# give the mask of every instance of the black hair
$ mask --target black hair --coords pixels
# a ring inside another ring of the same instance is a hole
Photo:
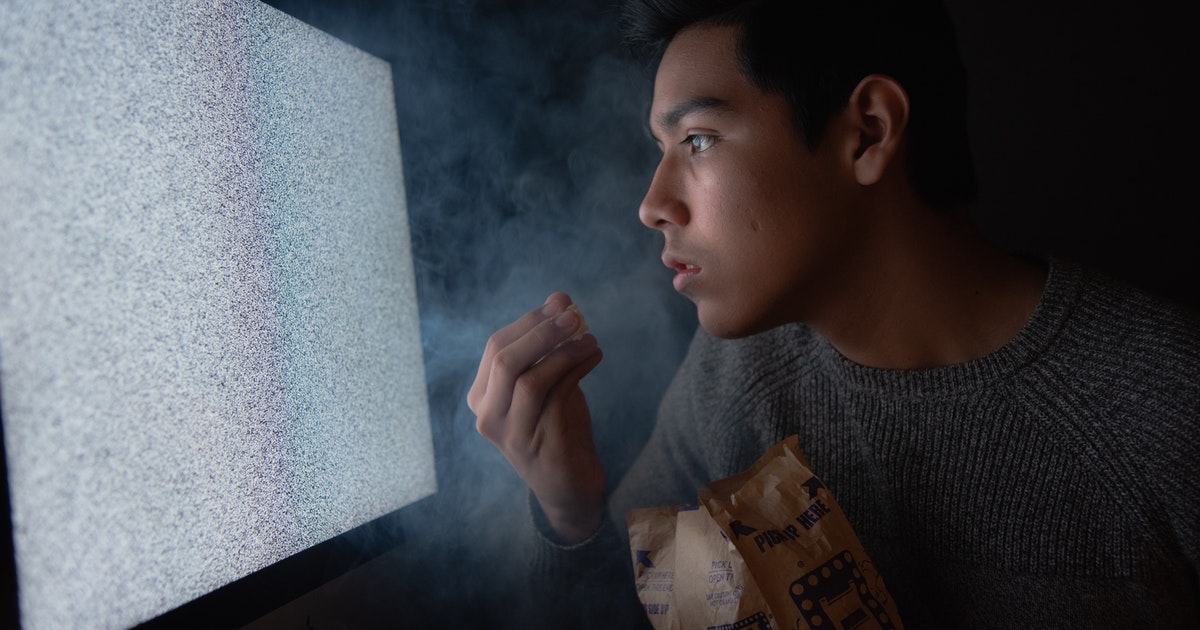
[[[626,0],[621,17],[626,43],[642,60],[657,62],[672,38],[691,26],[733,26],[741,28],[738,52],[741,69],[750,82],[766,92],[784,95],[792,108],[799,133],[810,150],[819,145],[829,119],[847,104],[850,95],[864,76],[877,73],[892,77],[904,87],[910,102],[907,163],[909,179],[917,196],[929,205],[943,210],[966,205],[975,199],[976,183],[967,136],[966,105],[966,78],[950,18],[939,0]]]

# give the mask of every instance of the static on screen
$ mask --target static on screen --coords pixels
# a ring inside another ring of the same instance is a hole
[[[22,625],[27,628],[124,627],[153,617],[247,574],[435,492],[436,482],[390,65],[253,0],[202,0],[81,2],[17,0],[0,3],[0,386]]]

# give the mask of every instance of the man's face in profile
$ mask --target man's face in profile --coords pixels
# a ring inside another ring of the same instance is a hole
[[[828,271],[843,260],[856,230],[849,214],[836,203],[843,186],[852,184],[838,168],[837,154],[826,141],[811,153],[795,129],[792,112],[784,96],[764,92],[748,81],[738,65],[736,51],[738,28],[699,26],[682,31],[669,45],[658,68],[649,125],[663,155],[638,214],[643,223],[665,234],[664,264],[675,270],[674,287],[696,304],[701,325],[717,337],[740,337],[803,317],[828,288],[822,286]]]

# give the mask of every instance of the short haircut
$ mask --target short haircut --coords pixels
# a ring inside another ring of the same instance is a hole
[[[966,106],[966,78],[950,18],[939,0],[626,0],[621,17],[626,42],[641,59],[656,63],[671,40],[679,33],[692,26],[733,26],[741,29],[738,53],[742,71],[750,82],[766,92],[784,95],[792,108],[799,133],[810,151],[819,145],[829,119],[847,104],[849,97],[863,77],[876,73],[892,77],[903,86],[910,99],[907,165],[910,183],[920,200],[942,210],[966,205],[976,198],[976,182],[967,135]]]

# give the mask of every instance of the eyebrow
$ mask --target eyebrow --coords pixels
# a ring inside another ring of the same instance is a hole
[[[694,97],[680,102],[670,109],[660,114],[657,118],[657,127],[663,129],[672,129],[686,116],[697,111],[712,110],[726,112],[734,109],[728,101],[713,97]],[[657,138],[651,129],[651,136]]]

